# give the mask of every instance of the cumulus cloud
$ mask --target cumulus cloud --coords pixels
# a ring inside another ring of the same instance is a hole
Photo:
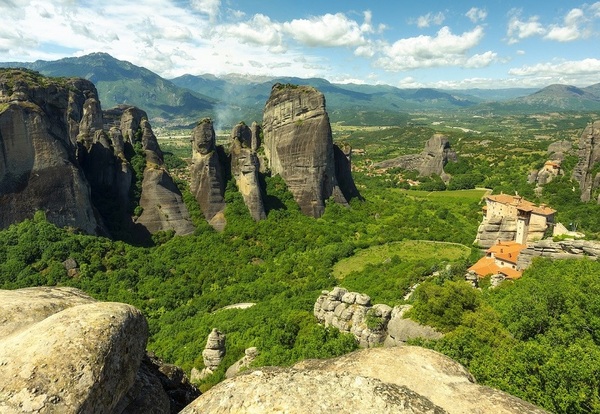
[[[488,51],[482,54],[476,54],[468,58],[465,62],[463,66],[467,68],[481,68],[489,66],[492,62],[497,61],[498,57],[496,52]]]
[[[568,12],[564,19],[564,25],[560,26],[556,25],[551,26],[551,28],[544,38],[551,40],[566,42],[576,40],[581,37],[586,36],[585,32],[580,28],[580,24],[584,23],[585,17],[583,10],[578,8],[575,8]]]
[[[282,27],[285,32],[301,44],[312,47],[359,46],[366,44],[367,42],[364,36],[364,32],[360,25],[355,21],[347,18],[343,13],[336,13],[313,17],[309,19],[295,19],[291,21],[283,23]],[[366,25],[367,30],[370,30],[370,25]]]
[[[590,58],[577,61],[570,61],[550,62],[540,63],[535,65],[525,66],[518,68],[509,69],[509,75],[522,76],[567,76],[592,74],[597,75],[600,71],[600,59]]]
[[[480,25],[471,30],[458,35],[453,34],[447,26],[441,28],[435,36],[423,36],[401,39],[384,48],[382,57],[377,61],[377,65],[389,71],[396,71],[428,67],[445,66],[461,66],[480,67],[479,65],[489,64],[495,57],[495,53],[491,52],[473,56],[471,62],[467,55],[468,51],[480,43],[485,33]]]
[[[486,19],[487,15],[487,11],[485,9],[481,9],[476,7],[472,7],[465,15],[474,23],[477,23]]]
[[[435,14],[431,13],[427,13],[426,15],[420,16],[416,19],[416,25],[420,28],[425,28],[431,26],[429,25],[434,25],[438,26],[442,24],[445,19],[445,15],[441,12]]]
[[[521,20],[520,13],[514,11],[514,13],[509,20],[507,34],[509,39],[507,43],[512,44],[516,43],[522,40],[534,36],[540,36],[545,34],[546,30],[539,21],[539,16],[532,16],[525,20]]]
[[[191,0],[190,4],[193,9],[201,13],[208,15],[213,22],[218,16],[221,3],[221,0]]]
[[[282,31],[282,24],[272,21],[269,17],[262,14],[255,14],[250,21],[219,26],[218,31],[222,34],[235,38],[240,42],[246,44],[250,44],[263,46],[267,46],[271,52],[278,53],[282,53],[287,50],[283,42]]]
[[[593,20],[600,18],[600,1],[590,5],[585,4],[580,8],[573,8],[563,17],[563,25],[553,24],[545,26],[540,22],[538,16],[529,17],[526,21],[521,19],[519,10],[512,10],[507,29],[508,39],[508,44],[513,44],[518,42],[523,39],[534,36],[540,36],[547,40],[563,42],[568,42],[590,37],[593,32]]]

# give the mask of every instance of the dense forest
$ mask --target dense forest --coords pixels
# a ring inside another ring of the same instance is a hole
[[[545,201],[558,211],[558,220],[568,223],[577,220],[580,229],[593,239],[600,234],[600,207],[594,203],[581,203],[568,174],[574,160],[565,159],[566,174],[547,185],[539,195],[527,181],[527,172],[544,164],[548,144],[557,139],[569,139],[575,144],[588,118],[564,114],[549,126],[528,118],[508,118],[495,129],[483,120],[466,117],[461,122],[478,133],[440,127],[459,154],[460,162],[446,166],[453,179],[446,185],[434,177],[423,179],[420,188],[405,189],[399,179],[415,173],[397,170],[376,174],[368,168],[372,162],[419,151],[435,130],[415,124],[383,129],[335,128],[335,139],[365,150],[366,155],[354,157],[356,183],[366,201],[353,200],[348,208],[328,202],[324,215],[318,219],[303,217],[281,178],[265,176],[267,219],[254,222],[233,182],[226,189],[226,229],[217,233],[206,223],[184,180],[178,182],[197,229],[193,236],[175,237],[168,231],[154,235],[154,246],[137,246],[120,241],[84,235],[72,229],[60,229],[47,222],[43,213],[0,232],[0,288],[11,289],[28,286],[55,285],[78,287],[97,299],[130,303],[141,309],[148,319],[151,334],[148,348],[167,361],[181,365],[186,371],[203,366],[201,353],[212,327],[226,333],[227,355],[219,370],[200,385],[203,391],[224,378],[224,370],[242,356],[247,347],[256,346],[261,352],[254,365],[288,365],[305,358],[321,358],[339,355],[357,348],[353,337],[317,324],[311,310],[320,292],[338,285],[369,294],[375,303],[399,304],[411,285],[421,282],[411,299],[411,317],[447,333],[440,341],[415,342],[442,352],[464,364],[481,383],[496,387],[557,413],[600,412],[600,264],[589,261],[535,261],[519,280],[488,290],[489,281],[484,280],[481,289],[474,289],[464,281],[464,270],[482,254],[473,243],[481,214],[481,198],[486,190],[465,190],[483,185],[494,191],[518,192],[535,201]],[[471,253],[462,258],[395,255],[336,279],[331,271],[336,263],[370,247],[408,240],[424,240],[462,243]],[[190,149],[161,142],[170,169],[184,171]],[[77,270],[68,274],[63,262],[68,259],[76,260]],[[248,309],[222,309],[230,304],[257,303]]]

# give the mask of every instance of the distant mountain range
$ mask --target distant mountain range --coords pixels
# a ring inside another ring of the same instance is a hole
[[[466,111],[476,113],[503,112],[527,113],[557,111],[600,111],[600,83],[583,88],[566,85],[551,85],[540,90],[528,88],[445,90],[427,88],[411,89],[402,89],[387,85],[336,84],[320,78],[245,78],[241,76],[185,75],[168,80],[147,69],[116,59],[105,53],[94,53],[82,57],[61,59],[56,61],[16,62],[0,63],[0,67],[23,67],[35,70],[47,76],[80,77],[93,81],[97,87],[103,107],[107,108],[125,103],[135,105],[148,112],[154,125],[177,126],[186,126],[194,124],[202,117],[212,117],[217,127],[228,127],[242,120],[249,122],[261,120],[264,105],[269,96],[273,84],[278,82],[313,86],[325,94],[329,114],[332,122],[344,122],[349,124],[400,125],[407,121],[409,112],[432,111]]]

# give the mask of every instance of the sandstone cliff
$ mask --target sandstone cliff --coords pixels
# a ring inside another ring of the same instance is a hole
[[[242,195],[252,217],[257,221],[266,218],[265,208],[259,183],[259,175],[260,165],[256,150],[260,144],[259,136],[260,132],[258,125],[254,123],[252,128],[243,123],[239,123],[233,128],[232,132],[230,149],[231,165],[231,172],[236,181],[238,189]]]
[[[84,113],[84,107],[96,99],[95,87],[89,82],[81,80],[65,80],[47,85],[46,79],[33,72],[17,70],[1,70],[0,75],[0,206],[0,228],[33,216],[36,210],[44,210],[49,221],[61,226],[71,226],[89,233],[100,231],[101,223],[96,219],[90,197],[90,189],[76,158],[76,148],[71,138],[79,133],[80,124],[87,121],[79,116]],[[88,122],[97,126],[92,120]]]
[[[224,198],[225,184],[225,177],[219,157],[216,145],[216,137],[211,119],[206,118],[199,122],[193,130],[191,138],[192,144],[192,164],[190,170],[191,175],[190,190],[194,195],[200,206],[206,219],[212,226],[218,230],[222,230],[226,224],[224,214],[225,202]]]
[[[47,219],[57,225],[76,227],[88,233],[110,235],[107,227],[127,233],[134,229],[131,218],[133,206],[139,201],[143,212],[135,227],[147,234],[162,230],[173,230],[178,234],[192,233],[193,227],[180,194],[163,165],[162,154],[144,111],[133,107],[123,106],[103,113],[96,89],[91,82],[81,79],[58,79],[46,78],[34,72],[19,70],[3,70],[0,74],[0,205],[0,228],[32,216],[36,210],[45,210]],[[131,193],[137,179],[131,163],[138,140],[144,154],[147,167],[141,187],[142,198]]]
[[[319,217],[323,214],[325,201],[331,197],[338,203],[347,204],[347,199],[340,189],[336,175],[335,157],[331,129],[323,95],[312,87],[275,84],[264,109],[263,124],[265,153],[272,173],[281,175],[304,214],[314,217]]]
[[[318,321],[328,326],[334,327],[343,332],[352,333],[361,347],[394,346],[402,344],[411,339],[419,338],[430,339],[438,339],[443,335],[429,326],[424,326],[403,317],[410,305],[391,307],[384,304],[371,305],[371,301],[368,295],[355,292],[348,292],[345,288],[336,287],[330,291],[323,291],[315,303],[313,312]]]
[[[444,181],[448,181],[450,177],[444,172],[444,166],[450,161],[455,162],[458,160],[456,152],[451,147],[448,138],[441,134],[435,134],[426,142],[424,150],[421,153],[402,156],[392,159],[383,161],[376,164],[376,167],[383,168],[393,168],[398,167],[409,171],[414,170],[418,171],[420,177],[428,177],[432,175],[439,175]]]
[[[587,126],[584,130],[579,141],[579,150],[578,154],[579,160],[573,171],[572,178],[578,182],[581,190],[581,200],[585,202],[590,201],[593,193],[596,188],[600,187],[600,173],[594,173],[594,167],[600,160],[600,121],[595,121]],[[600,197],[598,200],[600,204]]]
[[[216,385],[183,410],[181,414],[202,413],[256,413],[260,412],[313,413],[327,412],[348,413],[450,413],[455,414],[492,413],[496,414],[545,413],[545,411],[513,396],[475,383],[472,376],[459,364],[447,357],[433,351],[417,347],[402,346],[393,348],[372,348],[359,351],[335,359],[302,361],[291,368],[262,368],[249,371]]]
[[[126,413],[143,412],[170,413],[173,408],[180,409],[199,394],[193,387],[189,386],[180,369],[179,397],[169,396],[166,377],[176,381],[176,375],[166,375],[177,370],[145,356],[147,325],[145,319],[137,309],[125,304],[98,302],[74,288],[29,288],[10,291],[0,289],[0,413],[42,412],[51,413],[82,412],[107,413]]]
[[[556,242],[549,240],[543,240],[533,243],[528,243],[527,248],[521,251],[519,255],[517,264],[518,268],[523,269],[527,268],[535,257],[545,257],[553,259],[585,259],[598,260],[600,257],[600,242],[587,240],[564,240]]]

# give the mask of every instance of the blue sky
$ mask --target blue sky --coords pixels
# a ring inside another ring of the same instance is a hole
[[[189,73],[194,74],[319,77],[341,83],[388,84],[399,87],[473,88],[541,87],[556,83],[586,86],[600,82],[600,1],[584,2],[571,0],[487,1],[409,1],[307,0],[295,2],[279,0],[138,0],[134,1],[22,0],[0,0],[0,61],[18,61],[51,60],[97,52],[107,52],[115,57],[148,68],[167,78]]]

